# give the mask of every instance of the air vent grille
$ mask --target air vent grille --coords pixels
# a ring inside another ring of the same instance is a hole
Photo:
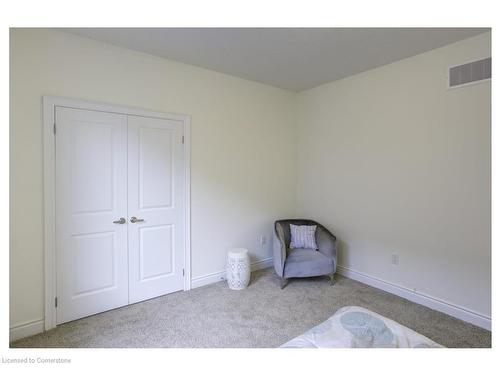
[[[463,85],[478,81],[486,80],[491,78],[491,57],[469,63],[457,66],[451,67],[449,70],[449,87],[454,87]]]

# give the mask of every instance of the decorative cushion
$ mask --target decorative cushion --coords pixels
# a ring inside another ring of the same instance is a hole
[[[290,224],[291,239],[290,246],[291,249],[299,248],[316,250],[318,249],[315,238],[315,234],[317,226],[315,225],[309,226],[305,225],[301,226]]]

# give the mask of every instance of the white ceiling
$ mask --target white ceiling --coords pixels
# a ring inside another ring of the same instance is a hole
[[[483,28],[336,28],[264,28],[211,28],[73,28],[61,30],[139,51],[196,66],[294,91],[300,91],[358,73],[488,31]]]

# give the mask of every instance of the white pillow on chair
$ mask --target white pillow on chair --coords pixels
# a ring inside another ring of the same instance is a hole
[[[291,249],[300,248],[316,250],[318,249],[315,238],[315,233],[317,226],[315,225],[307,225],[299,226],[291,224],[290,225],[291,238],[290,247]]]

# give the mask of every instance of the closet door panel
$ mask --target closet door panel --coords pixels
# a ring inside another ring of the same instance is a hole
[[[57,293],[58,303],[56,315],[58,324],[125,305],[128,300],[127,225],[113,222],[127,216],[127,120],[125,115],[77,109],[56,107],[56,231]]]
[[[129,289],[130,303],[136,302],[183,289],[184,229],[184,165],[182,140],[183,124],[178,121],[136,116],[128,116],[128,206],[130,223],[128,227],[129,249]]]

